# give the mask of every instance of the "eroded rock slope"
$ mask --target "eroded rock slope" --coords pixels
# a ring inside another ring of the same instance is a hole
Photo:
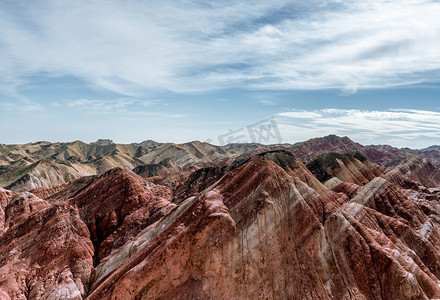
[[[196,170],[184,180],[175,174],[188,171],[177,166],[151,165],[139,171],[143,176],[116,167],[100,176],[90,176],[50,188],[40,188],[20,194],[0,189],[0,298],[9,299],[429,299],[440,298],[440,204],[438,196],[416,185],[400,185],[398,181],[384,175],[386,170],[371,163],[364,157],[356,154],[320,156],[312,172],[288,150],[268,151],[222,166],[206,167]]]

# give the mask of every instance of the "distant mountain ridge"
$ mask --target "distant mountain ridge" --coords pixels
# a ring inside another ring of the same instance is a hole
[[[88,144],[81,141],[76,141],[68,143],[61,143],[39,142],[20,145],[0,145],[0,186],[17,191],[23,191],[38,187],[61,184],[82,176],[93,175],[99,175],[116,167],[128,170],[147,164],[158,163],[170,159],[181,167],[190,164],[202,164],[206,162],[218,162],[236,157],[251,149],[267,147],[259,144],[240,144],[221,147],[197,141],[183,144],[159,143],[152,141],[145,141],[141,143],[123,144],[116,144],[109,140],[100,140],[96,142]],[[36,176],[40,178],[40,174],[47,174],[42,179],[36,180]]]
[[[182,144],[166,143],[159,143],[151,140],[147,140],[140,143],[124,144],[117,144],[108,139],[102,139],[89,144],[79,141],[64,143],[39,142],[20,145],[8,145],[0,144],[0,186],[15,191],[24,191],[39,187],[51,186],[64,183],[82,176],[99,175],[113,168],[118,167],[128,170],[151,164],[159,164],[164,161],[170,160],[180,167],[191,166],[197,168],[214,163],[219,165],[231,163],[238,158],[245,159],[259,153],[266,151],[283,149],[292,152],[302,163],[307,163],[318,155],[328,152],[334,152],[343,154],[357,151],[374,163],[387,167],[397,164],[405,159],[415,156],[421,157],[438,169],[440,165],[440,146],[434,146],[419,150],[405,148],[401,149],[386,145],[372,145],[364,146],[353,141],[349,138],[330,135],[325,137],[315,138],[295,144],[265,145],[254,143],[230,144],[223,146],[219,146],[197,141]]]
[[[117,167],[96,176],[87,176],[53,187],[40,187],[21,193],[0,189],[0,298],[11,299],[308,299],[440,299],[440,204],[439,193],[425,188],[425,184],[439,184],[435,166],[422,157],[406,158],[387,168],[371,162],[358,151],[343,152],[359,146],[347,140],[332,137],[303,142],[298,148],[277,145],[278,149],[266,151],[247,145],[218,147],[198,142],[187,145],[171,145],[138,154],[137,159],[152,162],[134,168],[134,172]],[[136,148],[106,143],[91,145],[77,144],[69,152],[75,162],[89,150],[91,154],[106,153],[114,161],[119,157],[127,157],[127,153],[113,152]],[[28,175],[35,180],[52,180],[52,171],[60,167],[50,160],[39,160]],[[293,149],[308,157],[323,151],[304,165],[293,153]]]
[[[431,146],[420,150],[424,151],[428,151],[435,150],[440,151],[440,145],[433,145]]]
[[[5,164],[0,167],[0,178],[9,184],[7,189],[0,188],[0,298],[13,299],[308,299],[440,299],[440,170],[432,161],[412,153],[429,153],[431,158],[436,150],[399,149],[388,146],[363,146],[347,138],[332,135],[291,145],[232,144],[221,147],[197,141],[183,144],[148,142],[124,145],[102,140],[88,144],[78,141],[70,143],[35,143],[24,145],[1,145],[0,158]]]

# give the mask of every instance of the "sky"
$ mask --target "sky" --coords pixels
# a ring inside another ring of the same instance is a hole
[[[197,140],[218,144],[232,142],[292,143],[330,134],[345,136],[363,144],[388,144],[399,147],[421,148],[440,143],[440,1],[405,0],[401,1],[281,0],[263,1],[119,0],[72,1],[52,0],[1,0],[0,8],[0,143],[7,144],[41,141],[62,142],[78,140],[89,142],[105,137],[121,144],[149,140],[181,143]]]

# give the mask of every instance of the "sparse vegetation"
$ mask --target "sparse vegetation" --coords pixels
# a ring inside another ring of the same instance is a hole
[[[358,160],[362,162],[366,161],[368,159],[359,152],[357,151],[353,151],[348,153],[348,154],[352,156]]]
[[[322,182],[326,181],[334,176],[327,172],[327,167],[333,170],[339,168],[339,163],[338,165],[337,159],[341,160],[345,164],[349,163],[350,159],[354,158],[362,162],[367,160],[359,151],[353,151],[348,153],[344,154],[333,152],[327,152],[319,155],[307,163],[306,162],[306,167]]]
[[[292,170],[297,168],[298,166],[296,159],[291,153],[284,150],[276,150],[274,151],[270,151],[260,154],[260,156],[273,161],[285,170],[291,169]]]
[[[7,151],[7,152],[11,151],[18,150],[18,147],[15,145],[3,145],[5,146],[1,146],[1,150]]]
[[[386,169],[387,168],[398,164],[403,160],[405,159],[402,157],[396,156],[398,157],[395,157],[387,163],[385,165]]]
[[[0,183],[2,187],[7,187],[25,175],[35,167],[38,163],[38,162],[32,164],[19,167],[18,168],[9,166],[0,166]]]
[[[338,163],[337,159],[341,160],[344,164],[348,163],[351,157],[353,157],[361,161],[365,161],[367,159],[357,151],[353,151],[353,152],[342,154],[334,152],[327,152],[319,155],[307,163],[306,162],[306,167],[322,182],[326,181],[333,177],[327,170],[327,168],[334,169],[340,168]]]
[[[332,175],[327,172],[325,164],[323,159],[323,155],[321,155],[307,163],[306,166],[315,176],[319,181],[323,182],[328,180],[333,177]]]

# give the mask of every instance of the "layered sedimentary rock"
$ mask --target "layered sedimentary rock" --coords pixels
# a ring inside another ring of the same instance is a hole
[[[137,170],[142,176],[117,168],[98,176],[90,176],[50,188],[40,188],[20,194],[0,189],[0,298],[11,299],[431,299],[440,298],[440,203],[437,195],[419,187],[403,186],[358,154],[321,156],[318,168],[307,168],[287,150],[263,153],[222,166],[204,167],[195,171],[175,189],[164,179],[186,170],[171,165],[148,165]],[[315,170],[324,168],[330,179],[318,180]],[[166,188],[171,194],[163,198]]]
[[[5,299],[65,299],[82,299],[88,292],[87,288],[90,281],[90,275],[93,268],[93,247],[88,229],[80,217],[78,209],[67,203],[52,205],[30,193],[25,193],[15,197],[7,206],[5,211],[6,219],[5,226],[7,230],[0,236],[0,257],[1,261],[0,272],[0,298]]]
[[[385,167],[393,166],[405,159],[418,156],[427,160],[437,168],[440,167],[440,146],[433,146],[423,149],[398,148],[387,145],[371,145],[365,146],[355,142],[347,137],[341,137],[334,135],[330,135],[324,137],[311,139],[304,142],[300,142],[292,145],[286,145],[292,153],[304,162],[308,162],[319,155],[328,152],[334,152],[342,154],[357,151],[372,162],[377,163]]]
[[[325,137],[319,138],[315,138],[302,142],[296,143],[290,147],[291,152],[299,159],[304,162],[307,162],[319,155],[327,152],[346,153],[363,149],[362,145],[353,141],[347,137],[341,137],[334,135],[330,135]]]
[[[141,143],[123,144],[117,144],[110,140],[100,140],[89,144],[79,141],[68,143],[59,143],[39,142],[20,145],[0,145],[0,187],[19,192],[41,187],[52,187],[83,176],[100,175],[113,168],[119,167],[125,170],[136,170],[140,173],[145,166],[152,168],[160,166],[163,172],[157,175],[163,178],[149,179],[152,184],[166,185],[172,190],[176,188],[192,172],[199,168],[223,165],[231,165],[238,160],[245,160],[262,152],[274,150],[287,150],[295,155],[300,161],[307,163],[318,155],[328,152],[333,152],[344,154],[353,151],[357,151],[374,163],[380,164],[384,167],[392,167],[404,160],[417,155],[425,159],[438,169],[440,165],[440,152],[436,146],[420,150],[405,148],[400,149],[385,145],[376,145],[364,146],[354,142],[347,137],[340,137],[332,135],[294,144],[270,145],[263,145],[256,143],[230,144],[222,146],[217,146],[197,141],[182,144],[166,143],[160,143],[149,140]],[[185,169],[186,174],[172,170],[171,179],[163,177],[165,164],[173,164]],[[172,191],[162,191],[164,196],[171,197]],[[152,173],[141,175],[151,177]]]
[[[17,194],[7,190],[0,188],[0,234],[2,234],[5,230],[5,220],[6,222],[5,210],[7,206]]]
[[[0,237],[0,257],[1,261],[0,274],[0,295],[14,299],[81,299],[89,293],[90,285],[95,277],[94,265],[114,248],[117,248],[149,224],[163,216],[173,205],[166,200],[152,194],[144,185],[142,180],[119,169],[115,169],[90,182],[90,180],[72,182],[71,186],[64,185],[53,194],[46,193],[47,198],[52,198],[52,204],[28,192],[15,196],[11,201],[7,192],[2,191],[2,201],[7,203],[5,210],[4,232]],[[62,190],[74,197],[68,199],[52,197]],[[3,201],[5,193],[7,200]]]
[[[223,161],[234,158],[254,149],[267,147],[259,144],[232,144],[221,147],[196,141],[182,144],[162,143],[151,141],[129,144],[116,144],[109,140],[99,140],[89,144],[78,141],[67,143],[58,143],[40,142],[21,145],[0,145],[0,186],[19,192],[40,187],[51,187],[87,175],[99,175],[113,168],[118,167],[128,170],[146,165],[174,163],[178,166],[191,168],[208,163]]]
[[[322,182],[323,182],[335,177],[345,182],[350,182],[358,184],[363,184],[367,183],[374,178],[381,175],[380,167],[374,165],[358,152],[353,152],[345,154],[341,154],[333,152],[328,152],[323,154],[322,154],[307,163],[307,168]]]
[[[17,192],[21,192],[28,191],[34,188],[41,187],[49,187],[65,183],[90,173],[94,174],[95,172],[92,168],[84,167],[79,170],[73,166],[54,162],[47,160],[43,160],[31,165],[28,171],[22,176],[7,186],[8,189],[11,189]]]
[[[440,149],[436,146],[429,147],[425,149],[417,150],[419,149],[402,148],[398,148],[387,145],[370,145],[365,147],[360,151],[368,158],[373,161],[381,164],[385,166],[391,166],[396,164],[405,159],[410,158],[416,156],[426,159],[432,163],[436,168],[440,167]]]
[[[421,185],[428,187],[436,187],[440,186],[440,169],[437,168],[425,159],[416,156],[404,160],[395,166],[393,166],[389,172],[389,176],[396,176],[396,173],[401,174],[417,182]]]
[[[255,299],[260,298],[335,299],[424,299],[438,297],[440,292],[438,277],[438,231],[433,224],[438,213],[427,217],[414,201],[406,197],[399,188],[378,176],[350,197],[327,190],[302,164],[287,153],[267,153],[253,158],[227,173],[215,184],[197,196],[186,199],[176,209],[180,212],[166,217],[159,223],[147,229],[135,244],[147,243],[123,267],[111,275],[90,294],[89,299],[98,299],[106,297],[156,299],[182,298]]]

